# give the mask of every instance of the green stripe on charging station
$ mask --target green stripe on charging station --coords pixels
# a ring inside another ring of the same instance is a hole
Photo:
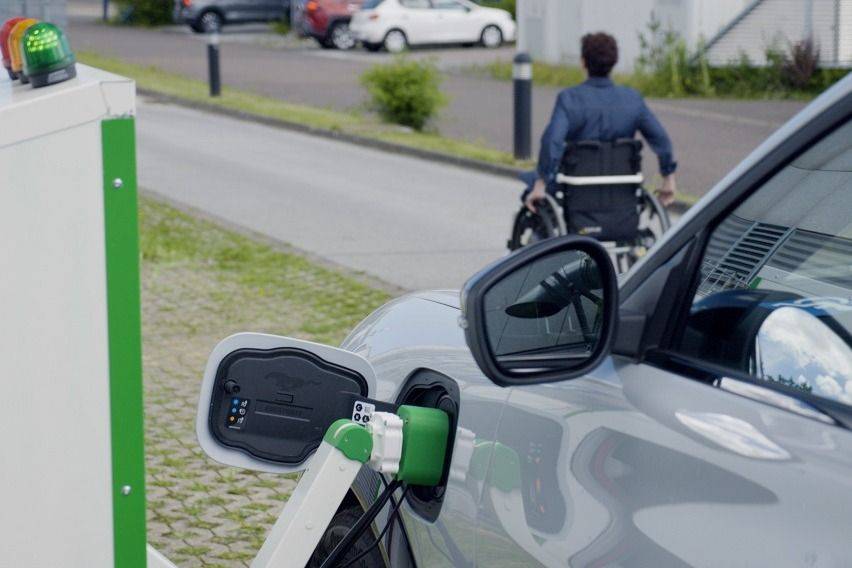
[[[142,568],[146,567],[145,486],[142,369],[137,191],[136,182],[135,127],[133,117],[102,121],[103,170],[109,350],[114,558],[116,568]]]

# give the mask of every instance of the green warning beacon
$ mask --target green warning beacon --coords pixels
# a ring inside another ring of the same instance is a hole
[[[24,71],[29,78],[33,87],[38,88],[61,82],[76,77],[76,58],[63,31],[52,23],[41,22],[33,25],[27,30],[21,41]]]

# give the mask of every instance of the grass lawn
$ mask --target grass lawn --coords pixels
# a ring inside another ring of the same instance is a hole
[[[281,100],[223,86],[222,96],[215,98],[210,97],[207,83],[151,67],[128,63],[118,59],[90,52],[80,52],[77,58],[83,63],[134,79],[140,89],[193,102],[328,131],[344,133],[434,152],[496,164],[529,168],[530,163],[517,161],[511,154],[473,143],[458,140],[427,132],[418,132],[381,122],[369,116],[288,103]]]
[[[248,566],[295,485],[295,476],[259,474],[216,464],[206,457],[197,445],[194,425],[200,384],[207,355],[219,340],[238,331],[256,331],[297,337],[335,345],[364,317],[391,297],[355,275],[316,264],[303,256],[261,243],[143,196],[140,200],[140,231],[142,262],[142,291],[146,453],[149,541],[180,566]]]

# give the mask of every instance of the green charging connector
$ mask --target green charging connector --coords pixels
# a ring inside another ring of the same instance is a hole
[[[402,405],[396,414],[403,420],[403,444],[399,470],[395,478],[412,485],[434,486],[439,484],[443,473],[449,434],[449,416],[444,412],[437,409]]]

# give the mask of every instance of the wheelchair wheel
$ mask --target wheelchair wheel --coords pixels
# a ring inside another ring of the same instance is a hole
[[[639,197],[639,223],[637,237],[631,242],[617,244],[614,249],[612,255],[617,272],[622,273],[626,272],[656,244],[671,226],[670,219],[666,210],[652,193],[642,188]]]
[[[640,219],[639,230],[646,237],[653,237],[653,242],[648,244],[648,248],[657,242],[662,236],[666,232],[670,229],[671,225],[670,219],[666,210],[661,204],[654,194],[643,188],[640,198]]]
[[[558,214],[551,199],[540,202],[537,213],[533,213],[523,205],[515,217],[511,238],[507,241],[507,246],[510,251],[514,251],[530,244],[561,235],[562,234]]]

